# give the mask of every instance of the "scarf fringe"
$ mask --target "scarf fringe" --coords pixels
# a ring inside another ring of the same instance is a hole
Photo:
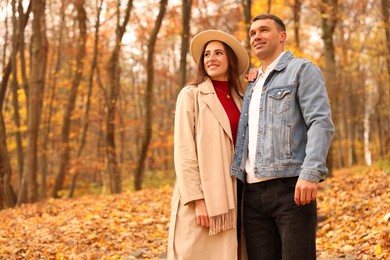
[[[234,209],[230,209],[228,212],[220,215],[214,216],[209,218],[210,222],[209,233],[210,236],[226,230],[231,229],[236,227],[236,218]]]

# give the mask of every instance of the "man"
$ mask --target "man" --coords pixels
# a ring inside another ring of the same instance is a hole
[[[295,58],[290,51],[284,52],[284,45],[286,38],[286,30],[283,21],[275,15],[264,14],[254,18],[249,32],[251,47],[261,64],[256,81],[249,83],[244,98],[237,137],[237,141],[232,169],[232,174],[246,183],[244,192],[243,213],[244,229],[249,259],[305,259],[303,260],[316,259],[316,246],[315,242],[317,219],[316,198],[318,183],[324,180],[327,172],[326,158],[334,131],[334,126],[331,119],[331,110],[323,77],[318,67],[306,60]]]

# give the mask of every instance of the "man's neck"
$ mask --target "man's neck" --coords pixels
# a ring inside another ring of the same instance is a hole
[[[281,51],[276,54],[271,58],[265,59],[259,59],[261,63],[261,68],[263,72],[266,72],[267,67],[275,61],[283,51],[283,50]]]

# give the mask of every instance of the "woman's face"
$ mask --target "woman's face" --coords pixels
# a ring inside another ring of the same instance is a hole
[[[206,46],[204,54],[203,59],[205,70],[209,77],[213,80],[224,81],[228,81],[228,67],[229,69],[228,58],[224,46],[221,42],[217,41],[211,41]]]

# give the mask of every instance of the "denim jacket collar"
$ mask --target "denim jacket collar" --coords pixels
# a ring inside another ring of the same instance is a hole
[[[293,57],[293,53],[292,55],[291,51],[286,51],[286,53],[282,56],[277,64],[274,69],[274,71],[278,71],[279,72],[286,68],[288,64]],[[250,90],[251,93],[252,89],[255,85],[258,79],[258,77],[255,81],[249,82],[248,83],[248,87]],[[273,73],[272,71],[270,75],[274,74]]]
[[[277,65],[275,66],[274,70],[279,71],[283,70],[284,69],[285,69],[289,62],[293,57],[293,54],[289,51],[287,51],[280,59]]]

